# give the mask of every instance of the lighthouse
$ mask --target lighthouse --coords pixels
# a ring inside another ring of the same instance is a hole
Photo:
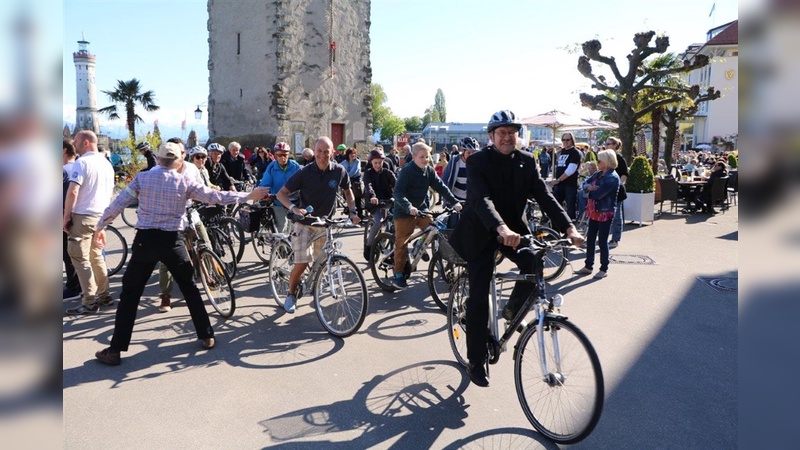
[[[90,130],[95,132],[95,134],[99,134],[99,129],[98,112],[96,102],[95,75],[95,55],[89,52],[89,43],[82,35],[82,40],[78,41],[79,48],[78,51],[73,53],[73,59],[76,70],[76,117],[74,133],[83,130]]]

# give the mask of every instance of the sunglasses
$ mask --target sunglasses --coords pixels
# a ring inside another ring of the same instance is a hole
[[[569,142],[573,140],[570,138],[562,138],[561,141],[564,142]]]
[[[288,156],[288,153],[284,152],[277,152],[276,151],[275,156],[278,157]]]
[[[197,160],[202,159],[206,159],[206,156],[204,155],[195,155],[194,158],[195,159]]]

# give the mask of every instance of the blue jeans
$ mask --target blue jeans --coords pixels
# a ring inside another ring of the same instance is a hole
[[[596,244],[599,243],[600,251],[600,270],[604,272],[608,270],[609,260],[609,253],[608,238],[611,221],[600,222],[590,219],[588,224],[586,251],[585,267],[592,269],[594,264]]]
[[[620,242],[623,229],[623,224],[624,220],[623,213],[623,201],[618,201],[617,203],[614,217],[611,223],[611,240],[615,242]]]
[[[560,203],[566,203],[565,209],[569,217],[574,220],[576,218],[577,194],[578,188],[574,185],[563,185],[559,183],[553,187],[553,193],[556,200]]]
[[[587,202],[588,198],[588,194],[586,191],[580,190],[577,196],[577,216],[575,217],[580,217],[586,209]]]

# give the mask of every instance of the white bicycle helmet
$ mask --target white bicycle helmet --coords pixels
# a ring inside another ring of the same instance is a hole
[[[207,156],[207,152],[205,148],[201,146],[196,146],[191,149],[190,148],[189,155],[190,157],[194,157],[196,155],[203,155]]]
[[[209,144],[208,149],[209,152],[216,151],[222,153],[224,153],[225,149],[223,146],[217,143],[211,143],[213,144]]]

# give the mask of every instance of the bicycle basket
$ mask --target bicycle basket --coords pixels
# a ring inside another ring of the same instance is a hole
[[[466,265],[467,263],[455,250],[448,241],[454,230],[452,229],[439,230],[438,243],[439,252],[443,259],[454,264],[461,265]]]
[[[261,219],[265,213],[265,208],[255,208],[248,205],[242,205],[238,212],[239,215],[238,220],[244,231],[251,233],[257,232],[260,227]]]

